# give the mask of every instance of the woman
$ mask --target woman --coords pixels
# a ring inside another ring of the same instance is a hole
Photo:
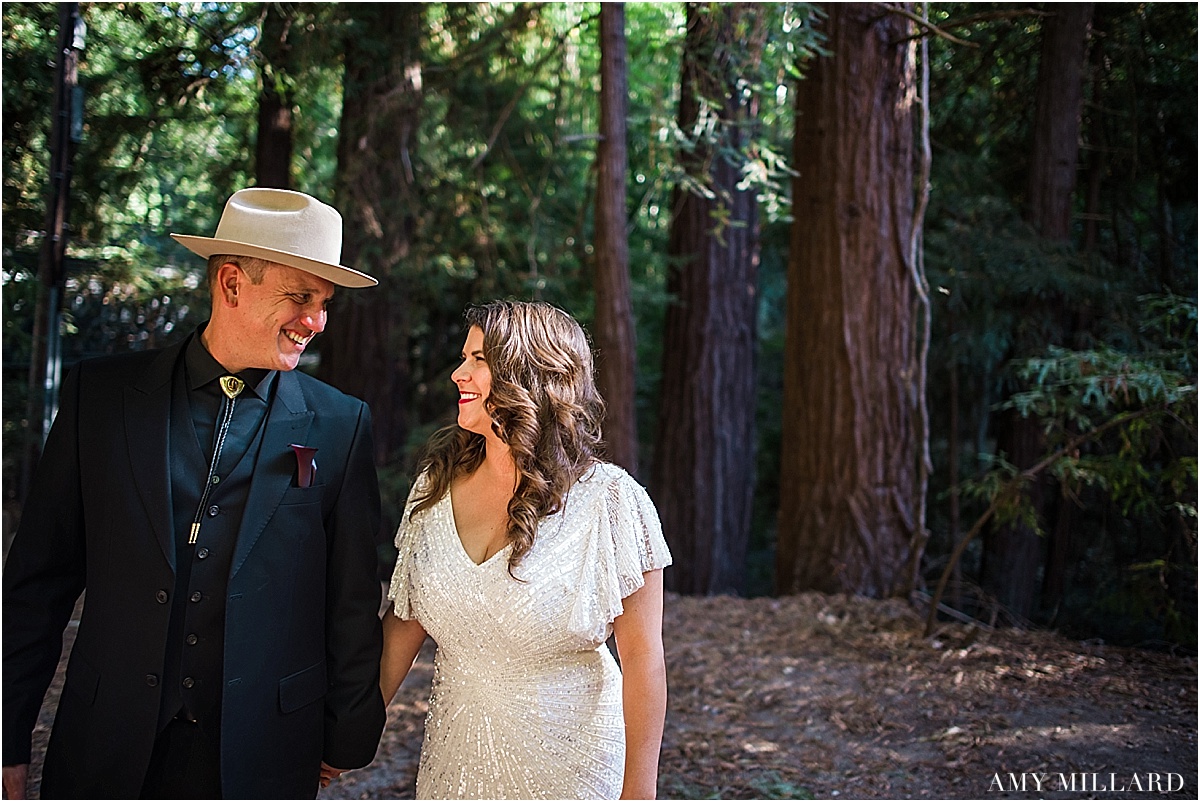
[[[603,402],[594,386],[592,356],[583,331],[571,316],[545,303],[496,302],[467,310],[469,328],[460,366],[451,375],[459,390],[458,424],[438,433],[430,443],[397,533],[398,557],[389,594],[395,614],[385,615],[381,687],[385,701],[390,701],[412,665],[427,633],[438,643],[434,679],[416,788],[418,798],[654,798],[667,691],[662,643],[662,570],[671,560],[654,507],[644,490],[623,470],[598,459]],[[617,666],[604,642],[615,633],[622,668]]]

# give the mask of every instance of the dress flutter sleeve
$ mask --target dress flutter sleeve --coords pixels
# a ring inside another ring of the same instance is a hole
[[[608,482],[602,506],[605,514],[599,516],[597,536],[597,588],[602,621],[609,623],[623,612],[623,599],[644,586],[644,573],[670,566],[672,558],[662,532],[658,514],[646,490],[625,471],[614,466],[605,466],[612,476]]]
[[[414,617],[412,609],[412,596],[413,583],[411,573],[417,546],[417,535],[421,527],[420,521],[413,522],[413,509],[416,505],[416,498],[424,489],[426,476],[422,474],[413,485],[406,502],[405,509],[395,537],[395,545],[398,552],[387,597],[393,602],[393,613],[402,619],[408,620]]]

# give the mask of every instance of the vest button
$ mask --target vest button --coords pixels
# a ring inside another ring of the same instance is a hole
[[[221,481],[219,476],[214,475],[212,478],[211,482],[213,485],[217,485]]]
[[[161,589],[156,592],[155,597],[156,601],[161,604],[167,603],[169,596],[168,592],[164,589]]]
[[[158,677],[153,674],[147,674],[145,677],[145,684],[150,687],[155,687],[158,685],[159,681]]]
[[[209,550],[203,547],[198,550],[196,555],[198,559],[202,560],[207,558],[209,555]]]
[[[189,598],[191,602],[196,603],[200,602],[202,598],[202,594],[198,591],[196,591],[191,594]]]
[[[189,645],[194,645],[198,643],[198,636],[194,634],[189,634],[186,638],[186,643]]]
[[[210,517],[214,517],[219,514],[220,510],[219,505],[213,505],[208,508],[207,512]]]
[[[189,689],[193,687],[195,683],[194,679],[190,677],[185,677],[182,681],[183,687]]]

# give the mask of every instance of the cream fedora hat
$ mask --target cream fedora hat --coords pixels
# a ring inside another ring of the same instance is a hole
[[[345,287],[366,287],[378,284],[376,279],[362,272],[340,265],[342,238],[342,217],[337,210],[306,194],[294,191],[269,188],[247,188],[234,193],[227,202],[213,238],[172,233],[171,237],[191,251],[205,258],[218,254],[249,256],[301,269]]]

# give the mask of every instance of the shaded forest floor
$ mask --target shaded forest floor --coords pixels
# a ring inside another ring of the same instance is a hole
[[[779,599],[693,598],[667,595],[664,628],[670,697],[661,763],[660,796],[668,798],[922,798],[941,799],[1070,798],[1197,798],[1197,675],[1195,659],[1075,642],[1047,632],[983,631],[959,624],[944,624],[932,640],[921,638],[923,622],[905,603],[809,594]],[[432,645],[429,641],[389,710],[389,724],[374,765],[346,774],[319,795],[321,799],[412,798],[431,674]],[[1130,785],[1133,774],[1144,784],[1149,772],[1181,776],[1183,787],[1170,793],[1139,792]],[[1008,773],[1049,775],[1039,794],[1029,777],[1025,793],[997,788],[996,775],[1010,789]],[[61,678],[60,670],[35,737],[35,750],[43,748]],[[1099,785],[1099,794],[1058,788],[1058,774]],[[1126,793],[1105,792],[1113,776]],[[34,779],[40,770],[40,754],[35,757]]]
[[[691,598],[667,595],[664,626],[670,697],[661,764],[660,795],[669,798],[974,798],[1089,797],[1097,794],[1056,792],[1057,774],[1099,773],[1102,783],[1113,773],[1124,786],[1135,771],[1145,783],[1147,772],[1182,775],[1183,788],[1173,794],[1099,794],[1106,797],[1197,797],[1197,676],[1195,660],[1128,649],[1080,644],[1046,632],[982,631],[958,624],[943,625],[932,640],[921,638],[923,622],[906,603],[806,594],[782,599]],[[412,797],[431,673],[432,646],[430,642],[390,708],[388,728],[375,765],[348,774],[320,795],[324,798]],[[1002,793],[992,782],[998,772],[1009,788],[1008,772],[1051,774],[1039,795],[1029,778],[1028,793]]]

